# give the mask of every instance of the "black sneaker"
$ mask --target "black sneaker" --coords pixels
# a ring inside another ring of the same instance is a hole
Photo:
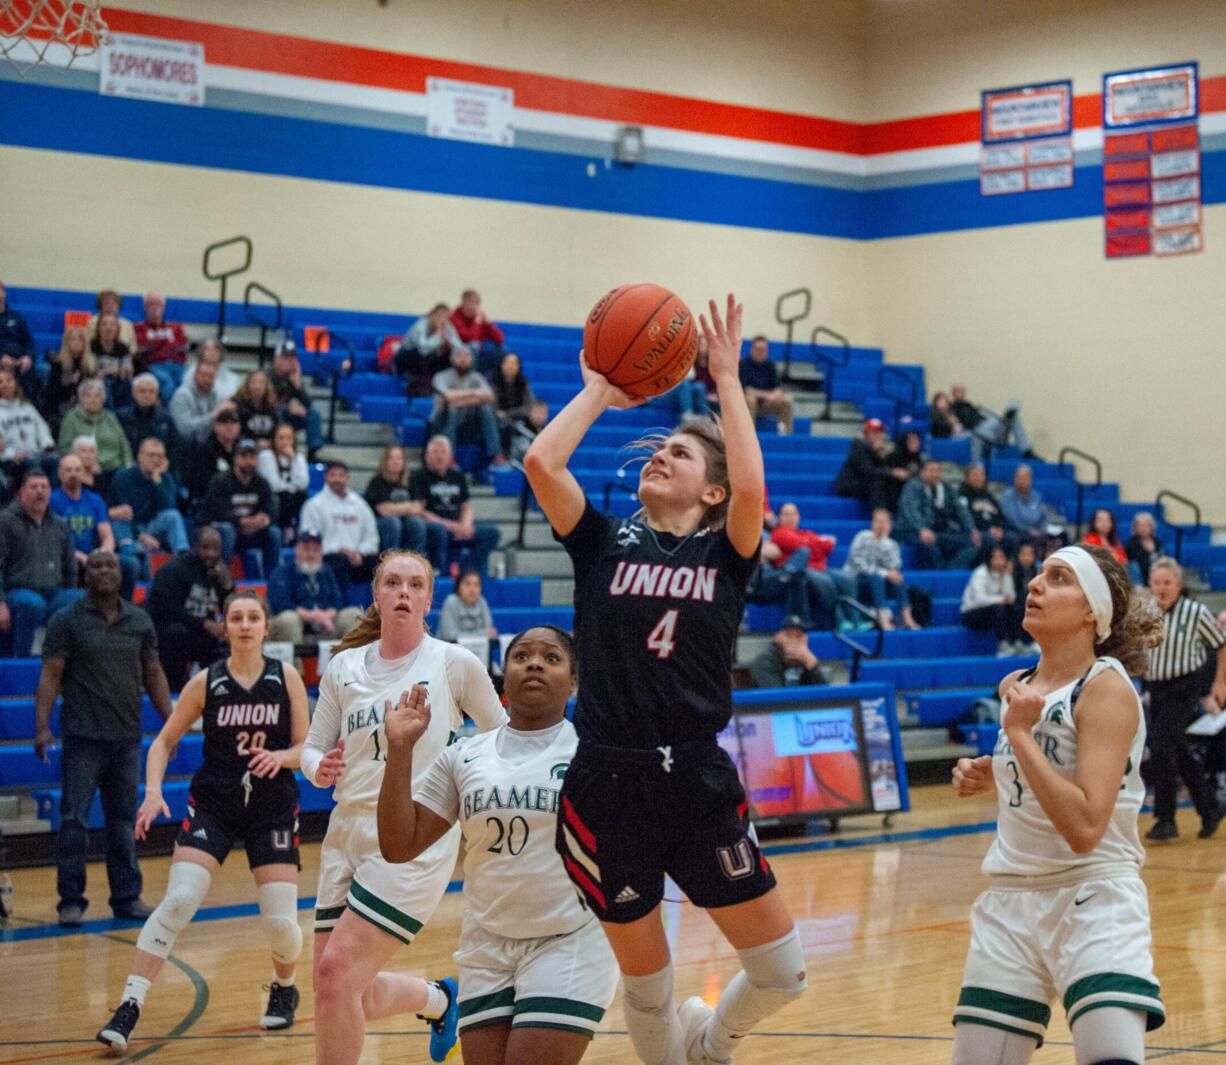
[[[291,1027],[294,1023],[296,1009],[299,1003],[300,997],[296,986],[283,986],[274,982],[270,987],[267,1006],[259,1025],[265,1029],[282,1029]]]
[[[1198,833],[1198,838],[1205,839],[1211,838],[1217,831],[1226,812],[1219,806],[1211,815],[1202,819],[1202,825]]]
[[[1153,841],[1162,841],[1171,840],[1178,837],[1178,830],[1174,821],[1160,821],[1156,822],[1146,834],[1146,839]]]
[[[133,999],[126,999],[116,1009],[109,1023],[97,1033],[96,1040],[106,1046],[115,1054],[122,1054],[127,1050],[129,1038],[140,1016],[140,1007]]]

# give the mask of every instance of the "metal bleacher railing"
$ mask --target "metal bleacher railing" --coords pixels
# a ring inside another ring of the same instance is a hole
[[[1098,458],[1076,447],[1066,445],[1058,454],[1058,465],[1061,476],[1071,479],[1076,487],[1076,510],[1073,516],[1076,538],[1080,539],[1085,518],[1084,513],[1084,500],[1087,487],[1097,490],[1102,484],[1102,463]],[[1071,456],[1079,458],[1093,466],[1095,479],[1093,485],[1088,485],[1078,479],[1075,466],[1066,460]]]
[[[1187,497],[1168,489],[1163,489],[1158,492],[1154,502],[1157,508],[1162,508],[1165,501],[1169,500],[1180,503],[1192,510],[1195,519],[1192,529],[1186,534],[1195,537],[1200,533],[1202,526],[1202,516],[1200,506]],[[1174,556],[1177,561],[1183,562],[1183,539],[1185,535],[1185,526],[1175,524],[1168,521],[1166,522],[1174,531],[1175,541]]]
[[[227,285],[229,278],[243,273],[250,268],[253,255],[253,243],[249,237],[241,235],[212,243],[206,247],[203,254],[202,273],[207,280],[220,282],[217,324],[218,337],[224,335]],[[234,265],[227,269],[211,269],[211,261],[216,253],[234,246],[241,246],[244,250],[244,257],[241,265]]]

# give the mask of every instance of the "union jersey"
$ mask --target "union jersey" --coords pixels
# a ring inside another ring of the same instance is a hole
[[[225,657],[208,668],[203,716],[203,760],[192,781],[191,792],[196,799],[208,793],[229,802],[237,800],[244,806],[266,801],[274,802],[297,796],[294,774],[283,770],[272,778],[257,777],[248,770],[251,758],[257,749],[282,750],[293,746],[291,708],[281,661],[265,656],[260,677],[251,688],[244,688],[231,674]]]
[[[644,520],[611,518],[598,512],[589,501],[579,522],[567,537],[556,536],[570,555],[575,573],[575,632],[581,665],[575,724],[580,739],[610,746],[645,749],[718,735],[731,718],[731,673],[735,638],[743,615],[746,586],[758,559],[742,557],[722,530],[701,528],[685,538],[653,530]]]
[[[998,831],[981,869],[987,875],[1055,876],[1106,863],[1128,863],[1139,868],[1146,856],[1137,830],[1137,817],[1145,795],[1140,770],[1147,731],[1139,698],[1134,695],[1137,723],[1120,789],[1104,836],[1092,852],[1077,855],[1052,824],[1038,802],[1014,758],[1012,747],[1002,728],[993,755],[993,771],[998,797]],[[1132,685],[1122,665],[1112,657],[1100,658],[1084,677],[1048,694],[1033,736],[1050,765],[1065,779],[1076,779],[1078,739],[1075,711],[1076,695],[1084,684],[1105,670],[1114,670]],[[1009,705],[1004,701],[1001,712],[1002,723],[1006,718]]]
[[[574,727],[565,720],[542,735],[503,728],[464,740],[447,749],[431,766],[414,798],[447,820],[459,820],[466,844],[464,863],[464,918],[491,934],[512,939],[528,939],[569,934],[595,919],[573,889],[555,846],[561,786],[578,742]]]

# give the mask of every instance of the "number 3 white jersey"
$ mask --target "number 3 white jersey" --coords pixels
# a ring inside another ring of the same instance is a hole
[[[1139,771],[1147,733],[1139,697],[1134,696],[1137,721],[1121,786],[1105,834],[1093,852],[1076,854],[1046,816],[1020,769],[1003,728],[998,737],[992,763],[998,798],[998,833],[982,864],[982,872],[991,876],[1059,877],[1088,871],[1091,867],[1126,864],[1138,870],[1146,856],[1137,831],[1137,817],[1145,795]],[[1074,780],[1077,766],[1078,740],[1074,701],[1075,690],[1105,670],[1112,669],[1132,685],[1122,665],[1112,657],[1100,658],[1082,680],[1071,683],[1049,694],[1032,735],[1049,763],[1062,777]],[[1008,712],[1007,700],[1001,710],[1002,724]]]
[[[432,714],[429,727],[415,748],[414,785],[455,736],[467,713],[482,731],[496,729],[506,717],[485,668],[470,651],[427,635],[415,651],[396,660],[380,657],[380,641],[341,652],[332,658],[320,685],[320,693],[305,746],[323,754],[335,747],[338,739],[345,740],[343,773],[333,793],[338,806],[375,813],[386,763],[387,744],[384,723],[387,702],[395,705],[403,692],[416,685],[425,685]]]
[[[571,723],[565,720],[550,729],[529,733],[505,727],[460,742],[447,749],[435,762],[414,792],[414,799],[449,821],[459,820],[466,843],[463,893],[466,925],[471,921],[490,934],[517,940],[569,934],[595,919],[577,897],[554,846],[562,782],[577,747],[577,736]]]

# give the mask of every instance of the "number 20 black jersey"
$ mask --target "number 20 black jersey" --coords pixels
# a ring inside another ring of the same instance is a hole
[[[758,560],[741,556],[722,529],[700,529],[686,538],[655,531],[640,519],[613,519],[596,511],[589,500],[583,515],[569,535],[558,538],[572,559],[575,577],[575,634],[579,651],[579,686],[575,724],[580,739],[611,746],[645,749],[714,736],[726,726],[731,716],[731,672],[735,639],[743,613],[746,586]]]

